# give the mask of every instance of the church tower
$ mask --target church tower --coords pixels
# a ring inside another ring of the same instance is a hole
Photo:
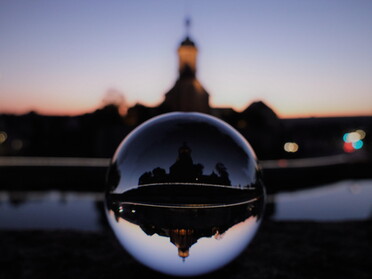
[[[196,78],[197,64],[197,58],[198,50],[195,43],[190,38],[189,33],[190,25],[190,21],[188,18],[185,22],[186,32],[186,37],[181,43],[178,49],[179,73],[179,77],[172,89],[166,93],[163,104],[166,109],[170,111],[190,111],[208,113],[210,112],[209,99],[209,95]]]
[[[190,39],[189,34],[190,20],[187,19],[185,23],[186,23],[186,37],[181,43],[178,49],[179,63],[179,72],[180,76],[187,74],[185,75],[195,76],[196,70],[196,62],[198,50],[194,42]]]

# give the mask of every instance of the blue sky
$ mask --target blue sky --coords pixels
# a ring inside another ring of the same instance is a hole
[[[130,106],[138,102],[148,105],[156,105],[162,101],[165,92],[171,88],[177,78],[177,46],[185,36],[184,19],[188,15],[192,18],[191,36],[198,46],[198,78],[210,94],[211,105],[221,107],[231,106],[238,110],[242,110],[255,100],[264,100],[282,117],[341,115],[372,115],[372,1],[353,0],[305,1],[186,1],[170,0],[148,1],[99,1],[1,0],[0,5],[0,112],[13,112],[22,113],[33,110],[46,114],[77,114],[97,109],[106,91],[113,89],[123,93]]]

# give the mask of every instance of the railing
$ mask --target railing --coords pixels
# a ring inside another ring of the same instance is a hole
[[[0,157],[0,167],[54,167],[108,167],[110,163],[111,158],[87,158],[65,157]],[[259,162],[263,169],[299,168],[314,167],[328,166],[348,163],[361,162],[367,159],[364,153],[360,153],[358,154],[342,154],[330,156],[307,158],[288,159],[268,160],[261,160]]]

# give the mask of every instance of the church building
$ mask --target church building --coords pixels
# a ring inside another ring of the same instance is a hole
[[[197,67],[197,58],[198,50],[194,42],[190,38],[188,33],[186,37],[181,43],[178,49],[179,65],[179,77],[175,84],[165,95],[165,99],[162,105],[169,111],[179,111],[190,112],[190,111],[206,113],[210,113],[209,98],[209,94],[203,87],[196,77]],[[189,24],[187,20],[187,27]]]
[[[177,111],[182,112],[196,112],[205,113],[220,118],[234,127],[246,138],[247,138],[257,153],[261,158],[267,156],[272,158],[275,153],[280,155],[282,142],[282,127],[279,119],[273,110],[264,103],[260,101],[253,102],[243,112],[237,112],[233,109],[229,107],[211,107],[209,103],[209,94],[203,87],[197,78],[197,63],[198,49],[195,43],[189,36],[190,21],[186,19],[186,32],[185,37],[178,47],[178,77],[174,85],[169,91],[165,93],[164,99],[157,107],[149,107],[139,104],[129,108],[125,120],[127,125],[134,127],[143,122],[155,116],[165,113]],[[272,141],[273,137],[277,139],[275,142]]]
[[[160,114],[174,111],[189,112],[199,112],[209,114],[213,114],[214,110],[209,106],[209,94],[203,87],[197,78],[197,60],[198,50],[196,45],[193,40],[191,40],[189,33],[190,21],[186,19],[186,35],[184,40],[180,44],[178,48],[178,63],[179,75],[174,85],[165,95],[164,101],[158,107],[148,107],[138,104],[128,110],[127,119],[127,123],[131,125],[136,125],[150,118]]]

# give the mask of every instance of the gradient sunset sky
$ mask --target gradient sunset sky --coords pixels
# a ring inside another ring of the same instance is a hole
[[[99,107],[106,92],[112,89],[123,93],[129,105],[137,103],[154,106],[162,102],[164,95],[173,85],[177,78],[178,63],[176,50],[185,33],[184,19],[187,15],[192,19],[191,36],[199,49],[197,77],[210,94],[210,104],[215,107],[232,107],[239,111],[245,109],[252,101],[263,100],[282,117],[335,116],[344,115],[372,115],[372,0],[292,0],[192,1],[170,0],[147,1],[57,0],[1,0],[0,5],[0,113],[26,113],[32,110],[42,114],[55,115],[74,115],[92,111]]]

